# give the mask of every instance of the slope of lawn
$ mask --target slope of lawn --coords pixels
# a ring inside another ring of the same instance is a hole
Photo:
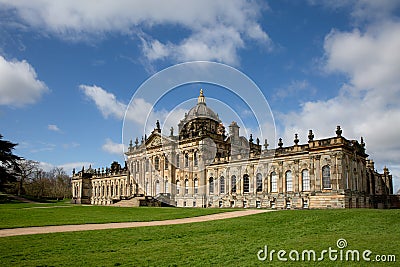
[[[0,204],[0,229],[35,226],[74,224],[99,223],[120,222],[143,221],[165,220],[199,216],[229,211],[233,209],[201,209],[165,208],[143,207],[138,208],[103,206],[85,206],[69,204],[64,202],[58,203],[44,204],[22,203]]]
[[[276,266],[350,266],[398,266],[400,259],[400,210],[378,210],[354,209],[352,210],[310,210],[278,211],[231,219],[191,224],[123,229],[63,233],[8,237],[0,238],[0,262],[5,266]],[[268,249],[291,251],[316,250],[318,259],[322,250],[334,249],[339,250],[336,243],[341,238],[347,240],[347,246],[341,251],[352,250],[371,250],[371,261],[377,255],[395,255],[397,262],[389,262],[383,263],[359,261],[330,261],[327,254],[322,262],[293,261],[279,262],[275,252],[273,260],[259,261],[256,253],[267,245]]]

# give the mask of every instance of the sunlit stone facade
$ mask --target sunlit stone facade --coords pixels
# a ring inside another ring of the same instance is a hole
[[[262,146],[257,138],[255,143],[251,135],[249,139],[239,135],[239,126],[234,122],[230,123],[228,135],[218,115],[207,106],[202,90],[197,105],[188,112],[178,125],[178,132],[175,136],[172,128],[169,136],[162,136],[159,121],[149,136],[130,144],[126,153],[127,161],[123,168],[115,161],[110,168],[96,170],[91,168],[73,174],[73,203],[88,203],[96,205],[107,205],[127,201],[133,205],[141,205],[139,199],[157,199],[174,206],[183,207],[230,207],[287,209],[322,208],[351,208],[360,207],[387,208],[391,207],[392,177],[386,167],[381,175],[374,168],[374,162],[368,159],[364,141],[348,140],[342,136],[342,131],[338,125],[334,136],[326,139],[314,140],[314,133],[310,130],[307,144],[300,144],[296,134],[292,145],[284,146],[281,138],[276,149],[268,149],[267,140]]]

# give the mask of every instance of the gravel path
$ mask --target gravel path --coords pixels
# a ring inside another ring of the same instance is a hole
[[[33,227],[6,229],[0,230],[0,237],[23,235],[50,233],[67,232],[80,231],[97,230],[112,229],[129,228],[151,226],[155,226],[170,225],[192,223],[233,218],[255,214],[268,212],[273,210],[259,210],[250,209],[246,210],[227,212],[203,216],[188,218],[177,219],[160,221],[140,222],[126,222],[116,223],[94,224],[70,225],[51,226]]]

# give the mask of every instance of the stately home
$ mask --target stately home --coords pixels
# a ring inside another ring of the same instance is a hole
[[[311,129],[308,134],[308,143],[299,144],[298,134],[295,135],[291,145],[285,146],[280,138],[276,148],[269,150],[267,141],[262,145],[250,135],[249,139],[240,135],[239,126],[234,121],[229,125],[227,134],[224,126],[216,113],[207,106],[203,91],[200,91],[197,104],[179,121],[177,135],[172,127],[169,136],[162,135],[159,121],[150,135],[130,143],[126,153],[127,159],[123,167],[115,161],[110,168],[88,169],[72,173],[73,203],[87,203],[95,205],[115,205],[119,203],[129,203],[134,206],[161,203],[181,207],[227,207],[289,209],[326,208],[390,208],[392,204],[392,178],[386,166],[381,174],[376,171],[372,160],[367,157],[364,140],[349,140],[342,136],[342,129],[338,125],[333,137],[325,139],[315,140]]]

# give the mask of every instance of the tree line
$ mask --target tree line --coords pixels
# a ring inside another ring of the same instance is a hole
[[[2,135],[0,133],[0,192],[21,195],[25,195],[40,199],[45,198],[58,199],[69,198],[72,196],[71,189],[71,182],[70,178],[63,169],[64,168],[55,167],[49,171],[45,171],[40,165],[39,162],[22,158],[13,154],[13,150],[17,144],[4,140]]]

